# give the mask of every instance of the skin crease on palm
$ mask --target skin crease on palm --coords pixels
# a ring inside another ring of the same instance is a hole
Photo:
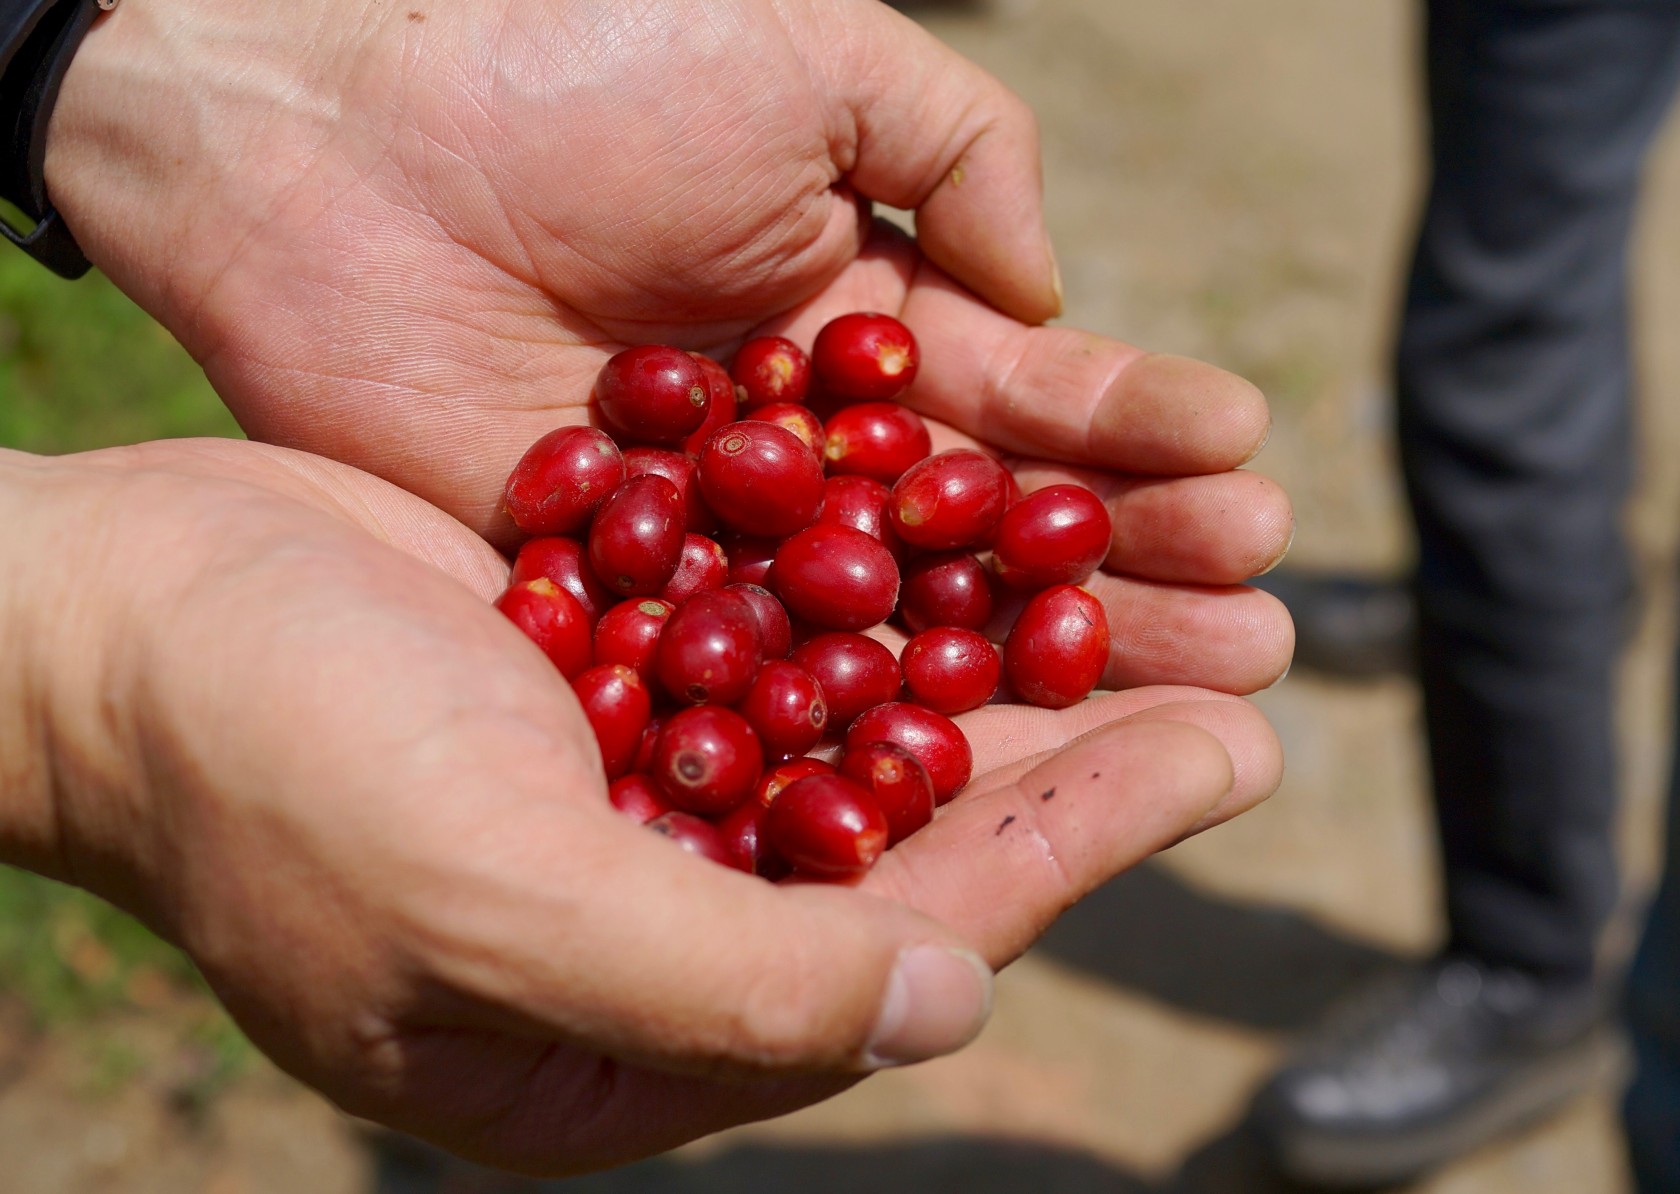
[[[1265,403],[1238,378],[1077,331],[1034,327],[1059,305],[1041,217],[1032,119],[1001,87],[874,0],[290,4],[263,10],[225,0],[147,0],[102,18],[75,61],[53,122],[48,185],[89,255],[193,350],[260,444],[160,444],[49,461],[0,454],[0,504],[13,537],[0,594],[7,672],[0,682],[1,858],[90,887],[184,944],[258,1045],[347,1108],[505,1167],[555,1174],[611,1164],[827,1097],[878,1065],[958,1048],[983,1022],[987,986],[955,949],[1001,967],[1089,889],[1176,839],[1243,811],[1275,789],[1282,761],[1270,728],[1242,699],[1286,668],[1292,633],[1277,604],[1239,583],[1282,557],[1293,522],[1277,486],[1239,468],[1264,441]],[[978,441],[1000,448],[1030,486],[1079,479],[1108,499],[1117,529],[1106,571],[1092,582],[1116,630],[1104,696],[1059,713],[997,704],[959,718],[978,752],[972,788],[856,886],[773,886],[688,859],[610,810],[590,735],[567,686],[488,604],[506,578],[500,484],[525,446],[558,423],[583,419],[590,378],[627,341],[670,340],[721,354],[758,328],[808,340],[833,313],[868,308],[900,312],[924,343],[923,375],[906,401],[935,420],[937,448]],[[918,210],[919,243],[869,222],[862,196]],[[938,956],[918,985],[893,978],[897,962]]]

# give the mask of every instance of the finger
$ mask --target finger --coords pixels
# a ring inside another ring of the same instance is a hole
[[[1074,739],[1113,723],[1163,719],[1185,721],[1199,726],[1218,737],[1231,761],[1234,776],[1231,791],[1219,809],[1243,810],[1270,796],[1281,778],[1282,756],[1274,731],[1248,700],[1221,693],[1179,686],[1151,686],[1097,696],[1066,709],[1053,711],[1020,705],[1002,704],[988,706],[957,718],[974,747],[977,778],[970,790],[982,791],[992,784],[1015,780],[1042,757]]]
[[[1103,689],[1122,689],[1145,685],[1184,685],[1243,696],[1270,686],[1286,671],[1294,649],[1294,626],[1284,606],[1268,593],[1247,586],[1170,584],[1098,572],[1082,586],[1102,601],[1108,619],[1110,642],[1109,659],[1099,685]],[[1004,642],[1027,599],[1027,594],[1001,595],[985,633],[995,642]]]
[[[1040,151],[1036,120],[1028,106],[990,75],[884,4],[844,5],[815,25],[829,52],[809,56],[819,71],[829,71],[828,88],[844,100],[850,120],[835,134],[835,157],[859,193],[893,206],[917,211],[917,236],[928,257],[996,307],[1029,324],[1041,323],[1061,312],[1060,282],[1043,215]]]
[[[922,366],[905,404],[1009,452],[1121,472],[1160,476],[1219,473],[1247,463],[1262,447],[1270,428],[1265,400],[1251,384],[1218,368],[1184,358],[1151,354],[1092,333],[1062,328],[1029,328],[979,303],[936,269],[923,266],[908,294],[902,316],[921,342]]]
[[[1098,885],[1183,836],[1231,791],[1232,763],[1220,741],[1204,729],[1179,722],[1145,721],[1104,726],[1041,758],[1022,775],[959,797],[933,822],[883,856],[866,881],[866,887],[904,901],[953,926],[977,943],[988,961],[999,967],[1023,951],[1061,912]],[[1009,892],[1008,900],[976,899],[973,883],[977,874],[985,874],[987,890]]]
[[[1237,584],[1274,567],[1289,549],[1295,526],[1291,503],[1280,486],[1262,475],[1245,470],[1186,478],[1137,478],[1030,462],[1013,468],[1025,492],[1056,484],[1079,483],[1104,499],[1113,525],[1113,545],[1105,564],[1108,570],[1150,580],[1219,585]]]

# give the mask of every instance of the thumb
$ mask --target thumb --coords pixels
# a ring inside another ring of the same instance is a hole
[[[849,181],[862,196],[915,211],[917,238],[929,259],[1005,313],[1034,325],[1061,313],[1061,284],[1043,215],[1040,149],[1036,119],[1027,105],[989,74],[886,5],[870,0],[854,6],[839,6],[832,25],[817,31],[831,51],[811,56],[833,95],[847,106],[855,134],[855,160],[850,163]]]
[[[990,1012],[991,972],[983,960],[943,926],[893,901],[843,887],[774,885],[693,857],[605,806],[577,805],[558,818],[551,797],[533,802],[530,818],[511,816],[503,822],[522,840],[488,852],[500,860],[494,874],[457,877],[448,904],[464,917],[453,937],[466,948],[448,952],[440,977],[458,990],[480,996],[480,1008],[498,1022],[511,1010],[515,1021],[480,1025],[583,1041],[609,1055],[679,1072],[790,1070],[858,1071],[923,1060],[955,1050],[976,1036]],[[529,858],[529,873],[510,874],[507,862]]]

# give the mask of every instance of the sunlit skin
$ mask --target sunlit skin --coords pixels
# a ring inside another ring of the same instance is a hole
[[[1,857],[96,890],[186,947],[250,1037],[287,1069],[349,1109],[506,1168],[558,1174],[619,1162],[826,1098],[877,1066],[959,1048],[984,1022],[987,967],[1007,964],[1079,896],[1145,856],[1263,800],[1281,772],[1276,738],[1242,695],[1271,684],[1288,664],[1292,632],[1278,604],[1240,583],[1283,556],[1293,519],[1279,488],[1242,467],[1264,444],[1269,416],[1254,388],[1220,370],[1044,322],[1061,303],[1041,210],[1037,137],[1030,114],[1007,90],[875,0],[413,0],[234,5],[221,0],[147,0],[101,17],[68,73],[48,143],[48,189],[92,260],[189,348],[257,443],[176,443],[47,460],[0,454],[0,513],[9,529],[0,587]],[[1115,632],[1099,698],[1057,711],[993,704],[962,715],[976,776],[965,792],[853,886],[781,886],[692,859],[611,806],[589,723],[551,664],[493,606],[517,533],[502,504],[509,471],[540,435],[587,419],[591,381],[615,351],[654,340],[718,355],[761,332],[808,345],[831,317],[862,309],[894,314],[916,330],[922,362],[904,402],[928,420],[934,451],[984,443],[1034,487],[1071,480],[1098,492],[1114,518],[1113,550],[1090,584]],[[917,211],[918,242],[869,219],[870,199]]]

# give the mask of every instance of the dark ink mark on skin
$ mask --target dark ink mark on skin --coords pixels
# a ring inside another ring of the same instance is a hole
[[[1055,797],[1056,793],[1056,788],[1052,787],[1042,792],[1040,798],[1042,802],[1047,802]]]
[[[999,835],[1011,824],[1017,819],[1015,815],[1007,815],[1000,823],[994,835]]]

